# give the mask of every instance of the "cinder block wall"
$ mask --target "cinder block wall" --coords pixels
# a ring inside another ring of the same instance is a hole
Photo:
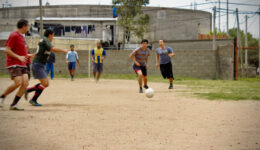
[[[231,44],[226,45],[218,46],[217,53],[216,52],[217,67],[216,65],[217,73],[217,78],[222,79],[227,79],[232,80],[234,76],[234,46]]]
[[[223,79],[233,79],[233,45],[228,45],[224,46],[219,46],[217,50],[175,50],[176,55],[173,59],[173,71],[175,75],[182,76],[199,78],[210,79],[214,79],[218,78]],[[121,50],[119,51],[114,50],[110,51],[107,51],[107,57],[104,62],[104,74],[134,74],[132,67],[132,63],[129,57],[130,51],[125,51]],[[89,51],[77,51],[79,55],[80,61],[80,67],[77,68],[77,74],[88,74],[89,66]],[[56,53],[56,57],[55,70],[56,74],[67,74],[68,72],[66,63],[65,58],[65,54],[61,53]],[[149,58],[149,62],[150,66],[148,70],[148,74],[153,75],[160,74],[159,70],[155,69],[155,50],[153,50]],[[1,73],[7,73],[6,69],[4,69],[5,61],[5,54],[1,50],[0,55],[1,64],[0,62],[0,69]],[[92,64],[89,69],[92,70]]]

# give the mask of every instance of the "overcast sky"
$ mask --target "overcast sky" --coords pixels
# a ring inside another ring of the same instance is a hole
[[[149,6],[171,7],[183,8],[190,9],[191,7],[186,5],[190,5],[195,2],[198,4],[197,7],[198,10],[202,10],[212,12],[212,9],[215,4],[218,8],[217,0],[150,0],[150,2]],[[56,5],[87,4],[103,4],[110,5],[112,4],[112,0],[42,0],[44,5],[47,1],[48,2],[52,5]],[[245,11],[254,12],[258,11],[260,4],[260,0],[229,0],[230,3],[254,4],[256,6],[234,5],[230,4],[229,7],[230,10],[234,10],[237,8],[241,11]],[[256,15],[248,14],[249,18],[250,17],[248,20],[248,31],[252,33],[254,37],[259,37],[259,15]],[[38,5],[38,0],[8,0],[8,2],[12,4],[14,6],[33,6]],[[235,15],[230,13],[229,18],[229,28],[238,27],[235,23]],[[226,30],[226,13],[221,13],[221,30]],[[239,15],[240,25],[240,27],[243,31],[245,28],[245,17],[244,13]],[[226,9],[226,0],[219,0],[222,2],[221,7],[221,8]],[[0,4],[2,5],[7,0],[0,0]],[[218,28],[218,18],[216,20],[216,25]],[[201,5],[202,3],[208,3],[210,4],[205,4]],[[185,6],[187,7],[182,7]],[[218,13],[217,16],[218,17]]]

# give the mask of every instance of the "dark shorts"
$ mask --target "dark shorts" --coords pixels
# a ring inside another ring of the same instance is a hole
[[[20,67],[16,66],[18,67],[12,67],[8,68],[9,73],[11,77],[11,79],[12,79],[18,76],[23,76],[23,74],[28,74],[29,72],[27,68],[28,67]]]
[[[97,72],[102,73],[103,71],[103,63],[93,63],[93,72]]]
[[[76,62],[69,62],[68,65],[68,69],[71,70],[75,70],[76,68]]]
[[[135,64],[134,63],[133,68],[136,73],[140,70],[142,71],[143,76],[147,76],[147,71],[146,66],[138,66]]]
[[[44,65],[40,63],[33,63],[32,68],[33,75],[35,79],[46,79],[47,78],[47,74],[45,69],[45,65]]]
[[[174,79],[172,68],[172,63],[170,62],[166,64],[160,64],[160,70],[163,77],[164,78],[169,78],[167,79],[172,78]]]

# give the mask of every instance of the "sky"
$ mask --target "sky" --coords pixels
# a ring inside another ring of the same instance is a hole
[[[197,3],[197,10],[202,10],[204,11],[213,12],[212,9],[216,5],[218,10],[218,0],[150,0],[150,4],[147,6],[168,7],[174,7],[178,8],[191,9],[191,4]],[[112,0],[42,0],[45,5],[47,1],[48,2],[52,5],[61,5],[92,4],[110,5],[112,4]],[[238,5],[230,4],[229,7],[230,10],[234,10],[238,7],[239,12],[259,12],[260,4],[260,0],[229,0],[229,3],[253,4],[255,6]],[[255,38],[259,38],[259,32],[260,28],[259,23],[259,16],[257,13],[256,15],[252,14],[248,14],[249,17],[248,22],[248,32],[252,33]],[[39,5],[39,1],[37,0],[8,0],[8,2],[12,4],[14,7],[23,6],[34,6]],[[220,27],[222,31],[226,31],[226,13],[221,11],[220,16],[221,18],[220,23]],[[229,15],[229,28],[237,27],[236,22],[235,16],[236,15],[231,12]],[[239,14],[240,29],[245,31],[245,14]],[[222,9],[226,9],[226,0],[220,0],[221,3],[220,8]],[[216,22],[216,27],[218,27],[219,20],[218,17],[219,15],[217,11]],[[7,0],[0,0],[1,7],[2,5]],[[194,5],[193,8],[194,10]]]

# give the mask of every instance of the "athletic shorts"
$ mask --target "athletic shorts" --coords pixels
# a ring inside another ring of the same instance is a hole
[[[76,62],[69,62],[68,65],[68,69],[71,70],[75,70],[76,68]]]
[[[11,79],[12,79],[18,76],[23,76],[23,74],[28,74],[29,72],[27,68],[28,67],[23,67],[15,66],[17,67],[12,67],[8,68],[9,73],[11,77]]]
[[[97,72],[102,73],[103,71],[103,63],[93,63],[93,72]]]
[[[174,79],[172,68],[172,63],[170,62],[166,64],[160,64],[160,70],[163,77],[164,78],[169,78],[167,79],[172,78]]]
[[[140,70],[141,70],[141,73],[142,71],[143,76],[147,76],[147,71],[146,66],[138,66],[135,64],[134,63],[133,68],[136,73]]]
[[[47,77],[46,68],[45,70],[45,65],[44,65],[40,63],[33,63],[32,68],[33,75],[35,79],[46,79]]]

